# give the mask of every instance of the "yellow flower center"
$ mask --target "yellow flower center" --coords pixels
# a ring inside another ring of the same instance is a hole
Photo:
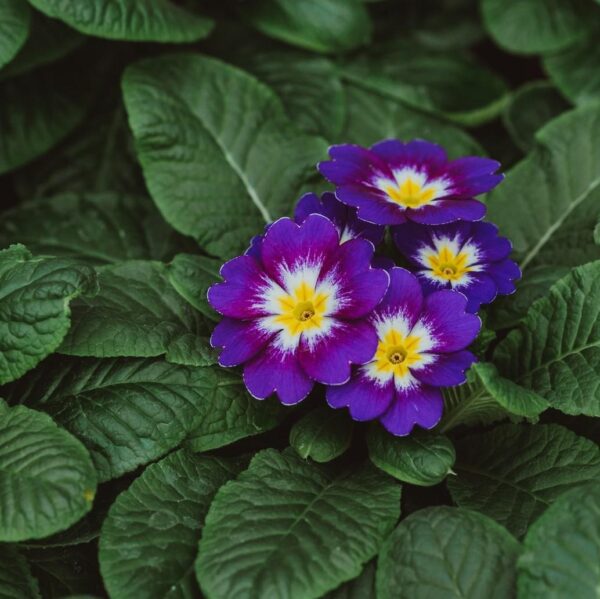
[[[411,208],[419,207],[428,203],[435,199],[436,193],[436,187],[426,184],[422,184],[408,176],[402,183],[394,185],[386,185],[385,191],[391,200],[403,206]]]
[[[396,329],[390,329],[379,342],[374,358],[375,363],[375,367],[378,372],[391,372],[403,378],[409,371],[410,367],[418,363],[423,359],[420,353],[419,348],[422,339],[419,336],[410,334],[406,336]]]
[[[433,254],[427,257],[432,273],[438,277],[450,281],[456,281],[462,278],[464,274],[474,270],[468,263],[469,257],[467,253],[459,251],[457,254],[445,245],[440,250],[437,255]]]
[[[276,318],[276,322],[284,326],[289,334],[295,336],[305,331],[321,328],[328,306],[329,294],[317,291],[312,285],[302,282],[296,288],[293,293],[282,295],[278,298],[279,307],[281,312]]]

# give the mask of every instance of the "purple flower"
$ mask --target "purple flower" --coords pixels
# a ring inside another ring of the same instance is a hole
[[[405,144],[396,140],[387,140],[375,144],[369,149],[354,145],[340,145],[331,147],[329,153],[332,160],[318,164],[320,172],[337,187],[336,195],[342,203],[358,208],[358,217],[368,222],[383,225],[397,225],[409,220],[425,224],[443,224],[459,220],[474,221],[480,220],[485,215],[485,206],[472,197],[488,191],[502,181],[503,175],[493,173],[501,166],[497,161],[478,157],[467,157],[449,161],[445,152],[440,146],[425,141],[415,140]]]
[[[330,192],[325,192],[320,199],[315,193],[307,193],[298,202],[294,216],[297,223],[302,223],[308,215],[316,213],[324,215],[332,221],[338,230],[340,237],[340,243],[359,237],[367,239],[377,246],[382,240],[384,233],[384,227],[360,220],[356,217],[357,210],[342,203]]]
[[[497,294],[509,294],[515,291],[514,281],[520,277],[520,271],[517,265],[508,258],[512,248],[510,243],[506,238],[498,236],[498,229],[494,224],[482,222],[472,223],[459,222],[435,227],[430,227],[409,223],[395,227],[393,231],[393,238],[398,248],[413,265],[426,293],[444,289],[454,289],[464,294],[468,298],[467,311],[478,312],[480,305],[492,302]]]
[[[465,381],[465,372],[475,360],[474,354],[464,349],[477,337],[481,322],[477,316],[465,312],[466,298],[462,294],[449,290],[435,292],[424,298],[419,282],[415,276],[400,267],[390,270],[391,283],[385,297],[369,318],[377,330],[379,342],[370,362],[356,368],[353,377],[345,385],[327,388],[327,401],[332,408],[349,407],[352,418],[361,421],[379,419],[387,430],[396,435],[408,435],[416,424],[427,429],[434,427],[440,420],[443,410],[443,399],[440,387],[460,384]]]
[[[351,373],[351,364],[361,364],[371,359],[377,345],[377,336],[372,324],[364,318],[381,300],[390,284],[387,271],[372,268],[373,244],[365,239],[353,239],[341,245],[335,225],[323,215],[312,214],[300,225],[287,218],[282,218],[270,226],[259,244],[254,246],[252,254],[238,257],[224,264],[220,272],[225,282],[211,286],[208,293],[209,304],[225,317],[217,326],[211,338],[212,346],[223,348],[218,362],[223,366],[244,365],[243,379],[250,393],[259,400],[276,393],[283,404],[294,404],[305,398],[311,390],[315,381],[333,385],[347,382]]]

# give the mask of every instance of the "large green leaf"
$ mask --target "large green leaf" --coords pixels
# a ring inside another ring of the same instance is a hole
[[[126,104],[147,184],[154,199],[167,220],[182,233],[193,235],[206,250],[222,257],[229,257],[244,250],[251,236],[261,231],[264,224],[290,211],[305,178],[325,152],[325,142],[319,138],[299,133],[287,116],[280,101],[272,91],[245,73],[218,61],[203,56],[190,54],[170,56],[145,61],[128,68],[123,83]]]
[[[374,91],[368,90],[348,81],[344,86],[347,108],[346,122],[341,135],[334,141],[355,143],[368,146],[383,139],[392,138],[407,140],[418,138],[427,139],[441,144],[452,158],[467,155],[481,155],[485,152],[472,137],[458,127],[435,117],[418,111],[398,100],[386,97]]]
[[[568,112],[552,121],[536,134],[537,144],[532,152],[509,172],[504,182],[488,195],[488,217],[500,227],[501,232],[511,240],[522,269],[537,265],[575,266],[600,257],[600,248],[594,244],[592,232],[600,213],[600,147],[597,142],[600,132],[600,107],[591,106]]]
[[[400,486],[372,467],[363,466],[352,473],[340,474],[303,460],[292,451],[283,452],[267,449],[257,454],[246,471],[219,491],[210,507],[200,545],[196,571],[202,590],[212,599],[235,597],[239,599],[260,597],[315,598],[360,574],[363,564],[377,553],[380,543],[398,518],[400,505]]]
[[[0,541],[18,541],[44,537],[69,527],[90,510],[96,489],[96,475],[89,454],[78,440],[56,425],[48,415],[20,406],[11,408],[0,402]]]
[[[370,428],[367,438],[369,457],[376,466],[388,474],[404,482],[421,486],[431,486],[439,483],[450,473],[455,459],[455,452],[452,442],[446,437],[442,435],[419,433],[403,438],[393,436],[379,426]]]
[[[65,194],[23,203],[11,210],[3,212],[0,222],[0,247],[19,241],[26,244],[34,252],[74,258],[87,263],[97,265],[110,264],[132,259],[169,259],[175,254],[179,246],[178,236],[164,221],[149,198],[111,193],[83,193],[79,194]]]
[[[476,434],[463,438],[456,443],[457,457],[455,468],[457,476],[448,479],[448,485],[453,498],[459,506],[482,512],[503,524],[517,536],[522,536],[533,521],[562,493],[567,489],[600,477],[600,450],[596,444],[558,425],[540,425],[532,426],[508,424],[499,426],[489,432]]]
[[[477,598],[502,599],[513,596],[516,574],[516,560],[521,550],[520,544],[503,528],[483,515],[472,511],[443,506],[427,508],[416,512],[403,521],[387,539],[379,556],[376,580],[377,599],[473,599]]]
[[[105,267],[99,270],[98,279],[100,292],[92,298],[81,298],[72,304],[71,327],[58,351],[65,354],[100,358],[125,356],[138,357],[149,357],[163,355],[169,352],[171,345],[179,342],[182,337],[203,335],[205,365],[217,363],[209,348],[207,336],[210,331],[205,319],[172,287],[167,278],[167,268],[163,263],[146,261],[131,261]]]
[[[214,495],[221,486],[241,470],[242,464],[236,461],[194,455],[185,451],[178,451],[149,466],[131,486],[117,497],[104,521],[100,538],[99,559],[104,582],[111,599],[138,597],[154,598],[165,597],[190,597],[198,594],[193,568],[205,516]]]
[[[133,41],[190,42],[206,37],[212,28],[212,20],[181,8],[175,3],[168,0],[145,0],[141,3],[137,0],[29,0],[30,3],[49,17],[60,19],[70,26],[85,34],[106,38]]]
[[[343,76],[356,85],[396,100],[400,100],[417,109],[429,112],[465,125],[473,126],[492,119],[502,110],[507,98],[506,84],[497,76],[478,63],[467,54],[435,51],[408,40],[394,39],[393,41],[372,46],[368,51],[347,60],[341,67]]]
[[[0,545],[0,596],[4,599],[39,599],[41,596],[39,592],[38,583],[32,575],[28,564],[24,557],[22,557],[14,546],[4,545]]]
[[[241,5],[242,15],[257,29],[268,36],[317,52],[337,52],[349,50],[368,42],[371,34],[371,25],[368,13],[361,0],[305,0],[301,2],[294,0],[258,0]]]
[[[346,451],[350,445],[353,428],[353,421],[344,412],[335,412],[327,407],[321,407],[313,410],[296,422],[290,431],[290,444],[303,459],[310,458],[317,462],[323,463],[328,462],[338,457]]]
[[[60,345],[70,326],[70,315],[69,302],[80,294],[95,291],[95,274],[91,268],[68,260],[34,257],[23,245],[15,245],[0,252],[0,385],[17,379],[51,353]]]
[[[25,43],[29,34],[31,14],[31,10],[24,0],[4,0],[0,6],[0,68],[11,61]]]
[[[580,599],[597,599],[600,587],[600,483],[596,482],[564,493],[539,519],[531,528],[525,539],[525,550],[518,562],[518,591],[520,597],[552,599],[562,599],[566,597],[576,597]]]
[[[576,268],[568,275],[556,283],[545,296],[534,303],[523,321],[497,347],[494,354],[494,361],[502,375],[543,397],[551,406],[569,414],[600,415],[600,260]]]
[[[101,481],[117,477],[163,455],[177,446],[189,435],[192,448],[199,451],[217,448],[274,427],[282,418],[284,411],[275,401],[258,402],[248,395],[238,374],[218,367],[189,367],[171,364],[161,359],[122,359],[110,360],[61,358],[51,360],[11,387],[9,396],[48,412],[89,448]]]
[[[550,53],[566,49],[588,33],[590,23],[600,12],[596,10],[592,2],[585,0],[521,0],[517,2],[504,2],[500,0],[482,0],[482,13],[486,28],[498,44],[510,52],[523,53]]]
[[[323,596],[323,599],[375,599],[375,562],[371,560],[364,568],[360,575],[356,578],[343,584],[333,591]]]

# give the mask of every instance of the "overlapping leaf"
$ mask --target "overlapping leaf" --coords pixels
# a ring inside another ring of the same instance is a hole
[[[26,41],[29,32],[31,15],[31,11],[28,5],[20,0],[4,0],[0,6],[0,68],[12,60]]]
[[[32,575],[29,566],[24,558],[17,550],[14,546],[4,545],[0,545],[0,596],[4,599],[38,599],[41,597],[37,582]]]

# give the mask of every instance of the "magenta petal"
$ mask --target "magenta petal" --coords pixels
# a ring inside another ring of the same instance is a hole
[[[371,360],[375,353],[378,341],[374,327],[366,321],[350,322],[337,321],[335,326],[329,334],[309,344],[305,338],[301,339],[299,354],[299,360],[305,372],[312,378],[321,383],[329,385],[337,385],[345,383],[351,377],[351,364],[363,364]]]
[[[224,318],[216,327],[213,332],[210,340],[213,347],[222,347],[223,349],[219,357],[219,365],[227,367],[236,366],[250,359],[263,348],[272,336],[272,333],[266,332],[256,325],[256,321],[246,321]]]
[[[292,352],[282,352],[271,344],[244,367],[243,378],[245,385],[252,396],[258,399],[264,399],[274,393],[278,395],[279,400],[286,405],[293,405],[303,400],[312,390],[314,383],[301,368],[296,354]]]
[[[464,349],[475,339],[480,329],[481,322],[478,316],[466,312],[467,300],[463,294],[449,290],[441,290],[428,295],[424,302],[424,320],[435,342],[434,351],[447,353]]]
[[[397,204],[388,201],[382,196],[382,192],[371,187],[355,185],[351,185],[341,187],[336,190],[336,196],[342,202],[348,205],[358,208],[357,216],[364,221],[380,225],[396,225],[406,222],[405,210]]]
[[[440,390],[429,386],[417,386],[401,392],[396,391],[395,397],[390,407],[380,420],[384,427],[393,434],[399,436],[405,436],[409,434],[416,424],[425,429],[431,429],[440,421],[443,411],[443,398]]]
[[[358,371],[347,384],[336,386],[331,386],[327,388],[326,396],[328,404],[334,408],[349,407],[352,418],[358,421],[367,421],[377,418],[387,410],[394,396],[394,390],[393,381],[383,385],[378,384]]]
[[[383,300],[376,310],[376,315],[396,314],[400,310],[408,320],[412,328],[421,314],[423,305],[423,295],[421,285],[415,276],[404,268],[396,267],[389,270],[390,280],[390,285],[386,294]]]
[[[465,371],[476,361],[476,357],[469,351],[464,350],[446,354],[437,354],[435,362],[421,369],[412,371],[413,375],[422,382],[428,385],[436,387],[460,385],[466,381]]]

